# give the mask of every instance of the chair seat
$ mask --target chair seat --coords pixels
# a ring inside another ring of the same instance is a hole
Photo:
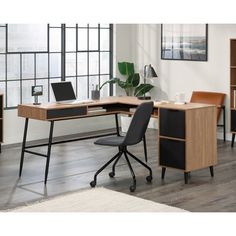
[[[123,144],[125,137],[119,136],[111,136],[113,137],[108,137],[99,139],[94,142],[94,144],[100,145],[111,146],[121,146]]]

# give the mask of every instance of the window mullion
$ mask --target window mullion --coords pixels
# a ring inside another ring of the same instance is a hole
[[[61,80],[64,81],[65,81],[66,67],[66,60],[65,47],[66,43],[65,40],[66,34],[65,29],[66,31],[65,24],[62,24],[61,27]]]

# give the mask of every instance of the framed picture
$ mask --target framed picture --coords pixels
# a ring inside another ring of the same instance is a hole
[[[168,60],[177,60],[198,61],[207,61],[207,56],[208,32],[208,24],[161,24],[161,59]]]
[[[43,95],[43,85],[35,85],[37,86],[32,86],[32,96],[39,96]]]

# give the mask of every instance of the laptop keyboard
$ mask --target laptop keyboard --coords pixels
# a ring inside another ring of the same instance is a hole
[[[85,99],[87,100],[81,100],[67,101],[62,101],[58,103],[63,104],[69,104],[67,105],[76,104],[84,104],[93,103],[94,101],[90,99]]]

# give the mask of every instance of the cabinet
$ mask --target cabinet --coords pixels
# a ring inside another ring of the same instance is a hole
[[[178,169],[184,172],[185,183],[188,183],[188,176],[191,171],[208,167],[210,167],[211,174],[213,177],[213,166],[217,164],[217,158],[216,119],[216,107],[212,105],[192,103],[182,105],[168,104],[159,105],[159,128],[158,137],[159,163],[162,168],[162,178],[164,178],[165,172],[167,167]]]
[[[230,118],[232,137],[232,143],[231,145],[233,148],[235,136],[236,130],[236,39],[231,39],[230,42]]]
[[[1,144],[3,141],[3,106],[4,108],[3,103],[3,98],[4,100],[3,95],[4,94],[0,94],[0,153],[1,151]]]

